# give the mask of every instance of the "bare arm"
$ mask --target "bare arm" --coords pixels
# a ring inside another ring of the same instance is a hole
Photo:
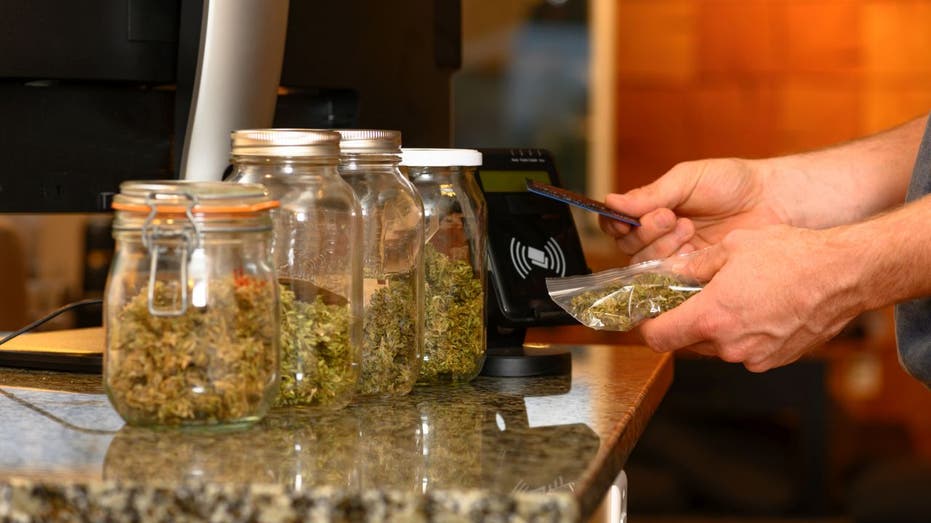
[[[766,190],[783,210],[789,225],[810,228],[824,228],[858,221],[903,202],[923,132],[928,121],[926,115],[884,132],[823,150],[763,160],[761,167],[766,172],[764,179]]]
[[[865,297],[860,309],[868,310],[903,301],[931,295],[931,196],[927,196],[914,202],[865,222],[839,228],[837,238],[851,246],[852,267],[858,275],[859,294]]]
[[[705,160],[681,163],[652,183],[624,194],[609,194],[606,199],[607,205],[625,213],[641,217],[642,226],[632,230],[629,226],[608,220],[601,220],[602,228],[616,239],[618,247],[635,261],[668,256],[677,252],[685,252],[715,244],[731,231],[781,224],[812,229],[821,229],[856,222],[903,202],[906,189],[928,117],[921,117],[879,134],[826,149],[776,158],[753,160],[734,158]]]
[[[640,333],[652,348],[664,351],[686,348],[744,364],[749,370],[760,371],[789,363],[830,338],[860,312],[931,294],[931,195],[902,206],[927,120],[924,116],[881,134],[823,150],[764,160],[727,159],[682,163],[652,184],[622,195],[611,195],[606,202],[626,213],[642,210],[641,227],[633,230],[608,223],[604,230],[616,236],[619,247],[636,258],[659,257],[707,246],[690,271],[708,284],[680,306],[642,324]]]

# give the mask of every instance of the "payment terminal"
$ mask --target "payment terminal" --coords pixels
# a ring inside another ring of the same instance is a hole
[[[483,163],[475,175],[485,197],[488,211],[488,239],[489,291],[486,296],[488,351],[482,374],[494,376],[522,376],[568,374],[571,369],[571,358],[568,351],[523,347],[524,335],[527,327],[575,323],[573,318],[550,299],[545,284],[545,278],[590,273],[569,205],[528,191],[528,180],[559,187],[560,181],[551,154],[543,149],[482,149]]]

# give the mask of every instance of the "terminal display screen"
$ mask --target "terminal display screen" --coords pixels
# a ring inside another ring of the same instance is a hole
[[[545,171],[516,171],[493,170],[480,170],[479,174],[482,187],[485,192],[502,193],[517,193],[526,191],[526,181],[530,180],[542,183],[548,184],[552,183],[549,173]]]

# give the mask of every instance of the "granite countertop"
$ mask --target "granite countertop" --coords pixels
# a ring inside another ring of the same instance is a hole
[[[0,369],[0,520],[264,521],[399,520],[583,521],[592,516],[672,380],[672,360],[640,346],[573,346],[573,376],[538,378],[481,378],[459,387],[420,387],[404,398],[357,403],[339,411],[317,413],[300,408],[275,409],[260,423],[243,431],[153,430],[125,426],[103,394],[99,375]]]

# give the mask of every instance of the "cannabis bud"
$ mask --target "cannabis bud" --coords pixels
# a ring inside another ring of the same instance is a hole
[[[276,289],[267,282],[244,276],[212,279],[204,291],[209,300],[205,306],[188,306],[182,315],[157,316],[150,313],[148,287],[129,299],[111,324],[105,364],[105,384],[109,398],[120,415],[131,425],[201,425],[255,421],[264,415],[277,382],[278,350],[277,340],[278,330],[273,318],[276,305]],[[177,285],[155,282],[152,300],[157,304],[170,303],[177,294]]]
[[[555,300],[576,319],[585,325],[599,330],[626,331],[630,330],[643,320],[654,317],[679,305],[692,295],[700,291],[701,287],[693,283],[671,275],[659,273],[640,273],[624,280],[577,293],[567,300],[553,296]]]
[[[484,296],[480,277],[467,261],[452,259],[428,244],[425,249],[425,326],[424,357],[420,372],[419,381],[423,383],[438,383],[445,382],[460,383],[469,381],[478,375],[484,362],[485,350],[484,309]]]
[[[397,396],[409,393],[418,375],[421,356],[417,336],[422,335],[416,325],[418,311],[415,293],[415,277],[413,273],[401,273],[387,276],[372,294],[364,312],[362,356],[362,369],[358,393],[363,396]]]
[[[314,301],[308,302],[298,300],[290,285],[280,285],[281,321],[281,365],[280,390],[276,402],[277,406],[313,405],[340,408],[350,401],[356,389],[358,370],[350,340],[351,319],[346,299],[313,291]],[[324,302],[324,295],[328,295],[328,300]]]

